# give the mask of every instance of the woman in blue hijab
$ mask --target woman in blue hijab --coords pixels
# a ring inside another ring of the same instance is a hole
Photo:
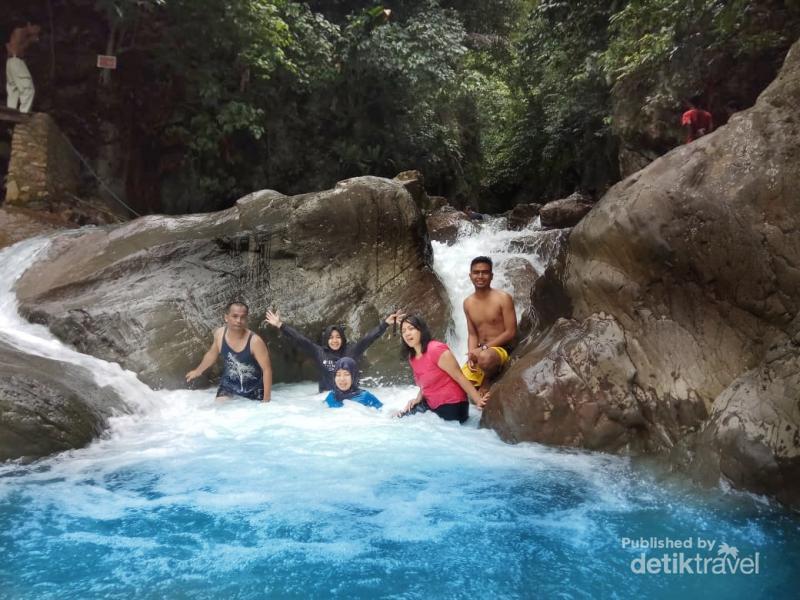
[[[347,400],[353,401],[369,407],[381,408],[382,404],[374,395],[367,391],[359,388],[358,383],[358,370],[356,362],[353,358],[347,357],[342,357],[335,363],[334,372],[334,385],[333,390],[326,396],[325,401],[330,408],[338,408],[344,406],[344,401]]]

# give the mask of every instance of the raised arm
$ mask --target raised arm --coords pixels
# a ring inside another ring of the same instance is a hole
[[[367,349],[374,342],[388,329],[389,324],[394,323],[396,319],[401,318],[400,313],[392,313],[383,321],[377,326],[368,332],[364,337],[354,344],[350,350],[348,350],[347,355],[355,359],[359,358]]]
[[[254,358],[262,369],[263,377],[263,402],[269,402],[271,399],[272,375],[271,362],[268,349],[264,341],[258,336],[254,334],[251,344],[251,348]]]
[[[483,408],[489,397],[488,393],[483,396],[481,396],[472,384],[466,378],[463,374],[454,356],[450,350],[446,350],[442,354],[437,362],[437,366],[444,371],[465,391],[471,402],[475,404],[478,408]]]
[[[288,338],[302,350],[319,361],[322,361],[323,348],[318,345],[294,328],[284,323],[280,329],[280,330],[284,336]]]
[[[207,369],[215,363],[220,353],[221,347],[221,341],[223,333],[223,328],[221,327],[214,332],[214,338],[211,345],[198,366],[194,369],[188,372],[185,377],[187,382],[188,383],[202,375]]]
[[[321,360],[322,348],[309,339],[292,327],[282,322],[279,313],[268,310],[265,315],[265,322],[279,330],[284,336],[288,338],[305,352],[318,360]]]

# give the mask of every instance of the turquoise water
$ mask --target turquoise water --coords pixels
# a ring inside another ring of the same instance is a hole
[[[490,431],[477,429],[476,416],[463,428],[429,415],[393,420],[386,408],[380,412],[358,406],[327,410],[312,384],[279,386],[270,405],[241,402],[216,405],[208,392],[157,393],[160,407],[146,414],[115,419],[110,435],[85,449],[69,452],[26,466],[7,464],[0,467],[0,598],[308,598],[551,598],[705,597],[712,598],[796,597],[800,544],[800,519],[748,495],[713,490],[704,492],[622,458],[556,450],[529,444],[505,445]],[[716,541],[712,557],[723,542],[738,549],[740,559],[759,552],[759,575],[634,575],[630,564],[642,551],[622,547],[624,538],[678,540],[700,537]],[[392,409],[413,395],[414,388],[372,388]]]
[[[795,598],[800,569],[800,518],[760,499],[719,489],[703,491],[675,477],[619,457],[565,451],[529,444],[505,445],[492,431],[477,429],[477,412],[463,428],[426,414],[400,420],[389,416],[417,392],[413,387],[370,387],[387,405],[381,412],[354,405],[337,411],[324,407],[314,384],[278,385],[270,405],[242,402],[215,404],[210,391],[154,392],[119,367],[75,352],[56,341],[47,330],[18,318],[12,284],[46,242],[33,240],[0,252],[0,335],[6,342],[91,369],[100,384],[113,386],[138,412],[114,419],[109,433],[88,447],[29,464],[0,464],[0,599],[189,598],[747,598]],[[632,548],[642,538],[664,544],[692,541],[683,558],[759,559],[758,574],[636,574],[637,561],[676,554],[681,550]],[[502,257],[515,233],[487,230],[452,247],[434,245],[437,270],[450,291],[453,306],[458,307],[469,288],[464,265],[481,250]],[[458,317],[450,346],[463,350]],[[697,549],[697,538],[713,542],[713,548]],[[510,285],[499,267],[496,285]]]

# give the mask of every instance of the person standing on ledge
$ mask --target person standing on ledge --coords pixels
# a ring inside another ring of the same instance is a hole
[[[387,329],[390,324],[397,324],[403,315],[399,311],[391,314],[377,326],[368,332],[362,339],[350,346],[347,341],[343,327],[335,325],[327,326],[322,334],[321,345],[316,344],[291,326],[282,322],[278,312],[267,310],[265,317],[265,322],[276,328],[296,344],[306,353],[313,358],[319,371],[319,392],[335,390],[334,378],[336,361],[341,358],[348,357],[358,360],[372,343],[378,339]]]
[[[33,102],[35,91],[31,74],[23,58],[29,45],[38,41],[41,29],[38,25],[28,24],[14,27],[6,46],[8,56],[6,66],[7,98],[7,107],[25,113],[30,112]]]
[[[683,114],[681,118],[681,125],[687,133],[687,144],[713,131],[713,121],[711,113],[700,108],[700,96],[695,95],[686,102],[688,109]]]
[[[211,346],[197,367],[186,374],[187,383],[197,378],[216,362],[217,358],[221,355],[223,359],[223,371],[216,397],[221,400],[236,396],[258,401],[269,402],[271,398],[272,372],[268,349],[262,338],[246,327],[249,311],[248,306],[244,302],[234,301],[226,306],[224,318],[225,326],[216,329]]]
[[[482,393],[486,391],[493,380],[508,361],[516,337],[517,323],[513,299],[508,293],[491,287],[493,276],[493,265],[490,257],[480,256],[473,259],[470,266],[470,278],[475,290],[463,303],[468,329],[468,361],[461,369],[465,376]]]

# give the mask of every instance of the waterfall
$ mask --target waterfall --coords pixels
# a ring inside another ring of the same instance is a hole
[[[90,368],[99,384],[113,386],[138,412],[113,419],[109,433],[85,448],[61,453],[29,464],[11,460],[0,467],[0,598],[221,597],[253,598],[318,597],[368,598],[509,597],[607,597],[699,595],[712,598],[762,594],[767,576],[771,595],[788,597],[796,588],[796,566],[800,560],[797,517],[746,495],[715,490],[700,492],[683,481],[625,458],[530,444],[506,445],[491,431],[477,428],[477,413],[463,427],[428,414],[398,420],[391,415],[416,393],[410,384],[369,388],[386,404],[381,411],[355,405],[335,410],[325,408],[314,383],[276,385],[270,404],[243,401],[215,404],[212,390],[152,391],[121,367],[77,352],[54,339],[47,329],[19,318],[13,283],[48,243],[34,239],[0,251],[0,336],[18,349]],[[488,253],[497,263],[494,286],[514,291],[508,267],[523,261],[539,272],[555,246],[553,232],[507,232],[498,220],[451,246],[435,245],[436,269],[450,293],[455,323],[449,341],[458,352],[465,350],[462,298],[471,291],[467,274],[471,257]],[[633,570],[645,540],[695,540],[702,538],[737,549],[741,558],[760,551],[764,576],[642,576]]]
[[[133,409],[146,410],[156,407],[158,403],[152,390],[138,380],[133,372],[123,370],[118,364],[101,360],[78,352],[55,339],[46,327],[30,323],[18,315],[18,302],[14,289],[16,283],[30,264],[48,249],[49,241],[46,237],[23,241],[13,247],[0,250],[0,339],[23,352],[85,367],[91,372],[99,386],[111,386]]]
[[[505,218],[493,218],[480,225],[476,233],[464,227],[455,243],[451,245],[433,241],[434,269],[448,293],[452,312],[453,324],[448,334],[448,344],[459,359],[463,359],[467,350],[467,323],[462,307],[463,300],[474,291],[469,277],[470,261],[477,256],[488,256],[492,259],[494,276],[492,286],[510,293],[515,299],[528,296],[531,286],[527,279],[517,283],[509,274],[509,268],[520,263],[527,265],[537,275],[541,274],[554,253],[558,232],[541,231],[538,219],[528,227],[518,231],[507,230]],[[517,301],[516,308],[518,322],[522,315],[524,304]]]

